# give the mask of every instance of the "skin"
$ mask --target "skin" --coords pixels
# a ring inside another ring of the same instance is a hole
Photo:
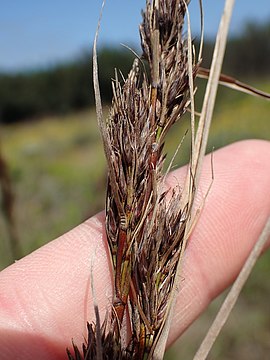
[[[92,272],[95,297],[99,307],[102,319],[111,298],[112,291],[109,261],[104,230],[104,213],[100,213],[66,234],[42,247],[4,270],[0,274],[0,352],[2,360],[13,359],[29,359],[52,360],[66,359],[65,348],[71,346],[71,338],[77,345],[81,344],[86,333],[85,324],[87,320],[94,320],[93,303],[93,294],[90,283]],[[168,345],[174,341],[199,315],[216,296],[232,283],[259,236],[270,213],[269,185],[270,181],[269,161],[270,155],[270,142],[250,140],[233,144],[215,152],[213,157],[215,178],[200,216],[188,244],[184,259],[182,276]],[[211,182],[211,172],[210,157],[206,157],[197,201],[198,207],[202,202],[202,197],[207,191]],[[186,169],[182,168],[168,175],[167,186],[182,183]]]

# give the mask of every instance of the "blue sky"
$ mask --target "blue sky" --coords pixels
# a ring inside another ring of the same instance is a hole
[[[0,22],[0,70],[9,71],[46,66],[78,55],[83,49],[92,47],[93,39],[102,0],[48,0],[44,1],[38,0],[11,0],[9,1],[1,1]],[[140,11],[144,6],[146,0],[107,0],[101,27],[100,44],[111,44],[116,45],[122,43],[138,46],[139,42],[138,27],[141,17]],[[236,0],[236,4],[230,32],[240,31],[246,21],[255,20],[260,22],[270,20],[270,0],[257,0],[254,5],[254,0]],[[217,29],[224,2],[224,0],[204,0],[206,32],[207,35],[214,36]],[[198,33],[199,29],[198,0],[191,0],[190,11],[193,27],[193,33]]]

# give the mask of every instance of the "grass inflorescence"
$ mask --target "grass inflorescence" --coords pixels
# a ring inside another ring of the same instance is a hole
[[[114,294],[111,311],[100,329],[95,325],[88,325],[89,338],[83,350],[83,359],[98,358],[98,352],[102,354],[102,358],[119,359],[133,358],[140,359],[153,358],[157,344],[162,333],[169,311],[176,270],[190,212],[189,198],[180,206],[182,195],[180,189],[164,190],[164,168],[165,155],[163,151],[165,138],[172,125],[180,119],[190,105],[190,91],[188,43],[183,34],[184,19],[186,11],[186,3],[180,0],[147,1],[140,30],[143,54],[141,59],[136,58],[126,79],[116,71],[112,84],[113,92],[112,104],[107,121],[99,120],[108,167],[108,180],[106,204],[106,230],[114,277]],[[123,318],[127,312],[131,333],[126,344],[123,340]],[[196,76],[198,65],[195,61],[192,65],[192,79]],[[75,359],[81,358],[75,345]],[[145,70],[143,61],[147,63],[149,74]],[[98,350],[98,341],[102,347]],[[101,113],[98,108],[99,118]]]

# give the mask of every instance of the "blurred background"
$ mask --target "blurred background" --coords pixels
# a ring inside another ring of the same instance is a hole
[[[91,56],[92,45],[102,1],[82,0],[76,2],[69,0],[39,2],[32,0],[1,3],[0,22],[0,252],[0,269],[67,231],[104,208],[106,177],[106,168],[95,115],[92,81]],[[208,359],[269,359],[270,349],[270,285],[269,281],[270,257],[268,252],[258,263],[227,325]],[[270,0],[260,0],[254,5],[254,1],[238,0],[236,5],[224,65],[223,72],[270,93]],[[127,75],[133,60],[133,54],[120,44],[124,43],[140,54],[138,27],[141,17],[140,12],[144,5],[145,0],[108,0],[104,10],[99,40],[99,55],[100,83],[105,112],[109,108],[111,93],[110,83],[116,67]],[[266,101],[220,87],[208,149],[217,148],[241,139],[257,138],[270,140],[270,104]],[[222,297],[214,302],[205,313],[167,353],[167,359],[191,359],[220,304]],[[209,67],[214,41],[224,1],[215,2],[204,0],[205,37],[204,65]],[[184,119],[169,136],[166,150],[170,159],[187,126],[188,119]],[[195,42],[199,40],[200,30],[198,2],[193,0],[189,8]],[[185,144],[175,161],[176,167],[186,163],[188,158],[188,144]],[[205,82],[198,80],[197,107],[199,111]]]

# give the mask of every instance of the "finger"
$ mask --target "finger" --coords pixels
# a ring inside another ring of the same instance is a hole
[[[94,321],[94,317],[92,295],[90,287],[91,270],[95,275],[93,284],[100,309],[103,314],[111,296],[111,283],[109,263],[103,228],[104,221],[103,214],[99,214],[58,239],[49,243],[1,272],[0,281],[0,349],[1,359],[9,359],[18,355],[18,359],[66,359],[65,350],[67,346],[71,346],[71,338],[80,345],[86,335],[86,320]],[[14,343],[18,344],[19,340],[19,346],[14,347]]]
[[[2,359],[8,359],[18,355],[20,359],[38,358],[43,359],[66,359],[65,350],[72,338],[78,345],[86,335],[85,326],[87,320],[94,320],[92,293],[90,287],[90,276],[93,271],[95,296],[103,316],[111,300],[112,288],[109,256],[105,240],[103,213],[99,214],[67,234],[43,247],[2,272],[0,278],[0,350]],[[252,246],[256,240],[270,211],[269,200],[267,196],[270,177],[267,167],[270,151],[269,142],[248,141],[232,145],[216,152],[214,156],[214,167],[215,179],[201,216],[189,242],[184,261],[183,276],[178,297],[170,339],[172,341],[199,315],[211,300],[231,282],[239,271]],[[205,162],[201,185],[199,191],[202,195],[206,192],[211,180],[211,169],[209,157]],[[185,170],[181,169],[171,174],[168,182],[171,184],[183,177]]]
[[[231,145],[219,151],[214,154],[214,182],[206,199],[204,209],[194,230],[186,250],[179,295],[174,314],[173,325],[170,335],[169,343],[175,340],[196,318],[206,308],[210,301],[223,291],[236,277],[260,234],[270,214],[270,200],[268,196],[270,180],[270,173],[268,165],[270,153],[270,143],[261,141],[246,141]],[[204,163],[201,186],[201,194],[205,194],[211,181],[211,160],[209,156]],[[174,179],[178,177],[176,172]]]

